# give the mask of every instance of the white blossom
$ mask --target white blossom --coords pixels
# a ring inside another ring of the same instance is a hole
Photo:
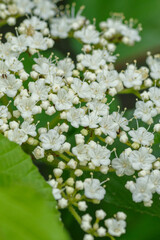
[[[42,147],[46,150],[52,149],[50,150],[54,151],[58,151],[61,147],[61,145],[65,142],[66,138],[64,135],[60,135],[55,129],[52,129],[50,130],[46,133],[42,133],[39,138],[39,139],[42,143]]]

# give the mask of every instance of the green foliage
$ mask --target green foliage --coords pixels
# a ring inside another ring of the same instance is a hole
[[[50,240],[68,240],[69,238],[64,229],[59,219],[59,215],[56,207],[56,203],[51,193],[51,188],[46,182],[40,174],[37,168],[33,164],[31,159],[28,155],[24,153],[18,145],[7,140],[4,136],[0,135],[0,206],[1,206],[0,211],[0,226],[0,239],[7,240],[11,239],[16,240],[30,239],[33,240],[41,239]]]

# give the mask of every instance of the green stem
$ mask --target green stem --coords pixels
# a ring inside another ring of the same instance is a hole
[[[72,206],[69,206],[68,208],[70,212],[79,224],[81,224],[81,218],[76,211]]]
[[[61,158],[67,162],[71,161],[70,160],[70,158],[69,158],[63,154],[58,152],[55,152],[56,154],[57,155]]]
[[[50,128],[51,129],[55,127],[59,121],[60,119],[60,112],[58,112],[58,113],[49,124]]]
[[[134,94],[136,96],[140,99],[141,99],[141,95],[140,95],[139,91],[136,90],[132,88],[128,88],[130,89],[124,89],[121,91],[117,93],[120,94]],[[141,88],[140,90],[142,90]],[[145,89],[146,89],[146,88],[145,87]]]

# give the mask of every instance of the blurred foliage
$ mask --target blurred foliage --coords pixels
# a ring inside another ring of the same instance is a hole
[[[62,224],[59,220],[59,213],[56,208],[56,202],[53,197],[51,191],[51,187],[46,182],[33,164],[31,158],[21,150],[20,146],[8,140],[4,136],[0,135],[0,205],[0,239],[3,240],[42,240],[70,240],[66,233]]]
[[[119,61],[127,59],[133,62],[134,58],[139,59],[139,61],[144,61],[146,56],[146,52],[150,50],[154,52],[159,52],[160,48],[159,37],[160,39],[160,17],[159,19],[160,1],[158,0],[128,0],[123,0],[119,1],[115,0],[80,0],[76,1],[72,0],[64,1],[69,3],[76,2],[77,8],[78,10],[80,6],[84,5],[85,7],[83,14],[93,22],[93,19],[96,18],[96,22],[98,26],[100,21],[103,21],[110,17],[110,13],[117,12],[123,13],[127,20],[131,18],[136,19],[142,24],[143,31],[140,34],[142,38],[141,42],[137,43],[132,47],[128,47],[122,44],[118,48],[118,53],[120,53]]]

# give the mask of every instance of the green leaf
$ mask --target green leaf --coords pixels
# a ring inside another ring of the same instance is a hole
[[[2,135],[0,135],[0,187],[13,187],[14,184],[26,185],[31,188],[36,192],[40,194],[39,200],[45,202],[49,212],[51,212],[55,225],[53,225],[54,230],[53,237],[48,239],[62,240],[60,239],[68,240],[68,237],[64,231],[61,223],[59,220],[59,214],[56,208],[56,202],[53,197],[51,192],[51,188],[40,174],[38,170],[34,165],[29,155],[25,154],[20,147],[16,144],[10,141]],[[21,198],[21,193],[20,191],[16,198]],[[36,210],[35,213],[33,207],[33,214],[36,214]],[[9,194],[4,192],[4,199],[6,194]],[[30,226],[26,226],[30,231]],[[24,202],[25,203],[27,208],[27,202]],[[36,200],[35,204],[38,204]],[[46,223],[46,229],[47,227],[47,221]],[[7,226],[12,228],[13,226]],[[58,236],[62,236],[59,239]],[[53,238],[56,236],[58,238]],[[10,238],[6,238],[7,240]],[[37,238],[33,238],[36,240]],[[10,210],[8,213],[9,214]],[[13,238],[16,239],[18,238]],[[23,202],[23,198],[22,201]]]
[[[67,238],[62,227],[60,229],[59,223],[48,207],[44,198],[42,198],[40,194],[35,191],[32,187],[24,185],[20,186],[21,185],[11,185],[13,186],[8,188],[2,187],[0,189],[0,207],[1,205],[0,212],[0,239],[3,240],[10,240],[8,239],[19,240],[63,240],[61,239],[67,240]]]

